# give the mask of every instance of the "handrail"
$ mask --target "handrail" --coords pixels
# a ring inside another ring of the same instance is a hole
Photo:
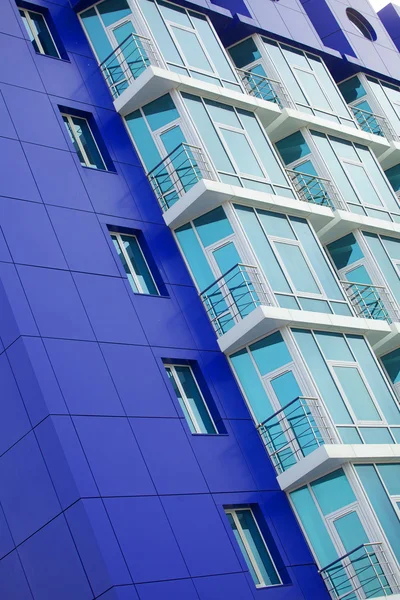
[[[144,40],[151,43],[151,39],[133,32],[132,32],[107,56],[99,65],[100,68],[127,42],[131,37],[138,38]]]
[[[320,573],[330,568],[337,563],[340,562],[355,552],[366,546],[382,545],[382,542],[370,542],[362,544],[361,544],[345,554],[330,563],[319,570],[319,574]]]
[[[298,396],[277,411],[265,420],[257,425],[259,426],[257,427],[261,427],[265,425],[266,423],[274,418],[280,413],[284,411],[289,407],[296,402],[301,399],[303,399],[308,400],[306,399],[318,401],[318,397],[306,396]]]
[[[154,171],[164,164],[180,147],[187,147],[202,151],[202,148],[198,146],[192,145],[186,142],[182,142],[179,144],[160,161],[151,170],[147,172],[147,177],[150,177]]]
[[[389,121],[386,117],[358,107],[359,106],[350,106],[353,113],[359,126],[362,130],[367,131],[373,134],[381,137],[385,137],[389,140],[398,140],[399,137],[394,130]],[[376,125],[379,130],[379,132],[374,131],[374,125],[371,124],[371,121],[375,121]],[[357,117],[358,113],[364,120],[362,124]],[[367,129],[363,129],[363,123],[367,125]]]
[[[380,285],[359,283],[345,280],[339,280],[351,304],[358,316],[378,320],[386,320],[388,323],[400,321],[400,309],[390,290],[385,286]]]
[[[254,265],[250,265],[242,263],[238,263],[235,265],[218,278],[211,284],[199,293],[200,297],[201,296],[206,293],[209,289],[213,288],[216,284],[223,279],[225,279],[227,275],[238,268],[238,267],[251,268],[251,269],[256,268]]]
[[[266,100],[274,102],[281,108],[288,107],[294,108],[294,105],[286,88],[282,81],[272,79],[263,74],[248,70],[236,68],[236,72],[238,73],[240,80],[248,94]],[[264,98],[264,91],[265,87],[268,90],[266,95],[271,95],[271,98]]]
[[[312,179],[316,179],[322,181],[326,183],[333,183],[330,179],[322,177],[318,175],[313,175],[305,172],[299,171],[297,171],[293,169],[286,169],[286,173],[291,173],[297,175],[308,177]]]
[[[285,169],[290,179],[299,198],[303,201],[327,206],[333,209],[345,209],[345,206],[336,187],[331,179],[292,169]]]

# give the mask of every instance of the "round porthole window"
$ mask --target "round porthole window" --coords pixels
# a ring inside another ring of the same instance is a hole
[[[371,41],[375,41],[377,39],[377,35],[373,27],[368,21],[361,13],[356,10],[352,8],[347,8],[346,11],[347,16],[360,33],[367,39]]]

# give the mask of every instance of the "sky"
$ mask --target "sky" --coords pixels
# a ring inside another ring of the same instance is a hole
[[[376,11],[380,10],[382,7],[389,3],[388,0],[370,0],[371,3],[374,7]],[[392,0],[392,3],[400,5],[400,0]]]

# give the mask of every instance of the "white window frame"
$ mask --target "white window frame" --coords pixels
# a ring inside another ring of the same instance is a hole
[[[143,290],[137,275],[134,269],[130,258],[128,254],[124,245],[124,241],[121,236],[128,237],[132,238],[136,240],[137,246],[145,264],[149,274],[151,278],[158,295],[160,295],[159,289],[155,281],[152,273],[142,249],[138,239],[136,235],[128,234],[121,234],[115,231],[110,231],[110,236],[115,236],[120,250],[124,257],[127,265],[129,269],[131,275],[134,281],[138,291],[134,293],[149,295],[147,291]]]
[[[53,37],[47,22],[46,16],[42,13],[38,11],[33,10],[24,8],[18,6],[19,13],[23,12],[29,28],[39,50],[39,54],[46,56],[52,56],[45,52],[43,47],[36,32],[35,27],[30,17],[30,13],[36,14],[41,16],[46,27],[49,35],[52,41],[58,56],[57,57],[61,59],[61,55]]]
[[[253,568],[260,583],[255,585],[257,589],[263,588],[276,587],[283,584],[281,577],[261,531],[258,523],[251,508],[247,507],[236,507],[231,509],[225,508],[224,510],[226,514],[231,516],[236,526],[238,534],[246,551]],[[236,513],[239,511],[248,511],[251,515],[256,526],[267,553],[275,570],[277,576],[280,582],[276,584],[269,584],[265,582],[249,545],[244,534],[239,520]]]
[[[75,115],[62,112],[61,114],[62,118],[66,117],[70,130],[70,132],[79,148],[85,164],[81,165],[88,168],[102,170],[107,171],[108,169],[106,163],[97,143],[96,138],[93,133],[89,122],[87,118]],[[90,162],[87,154],[79,138],[76,134],[75,129],[75,125],[72,120],[73,118],[80,119],[86,122],[88,128],[103,164],[103,168],[99,169]]]
[[[219,433],[209,409],[193,371],[192,366],[178,363],[164,363],[165,370],[170,369],[176,385],[181,395],[182,401],[191,419],[195,432],[194,434],[207,435],[216,435]],[[209,417],[215,431],[212,433],[205,432],[200,430],[200,427],[188,401],[184,390],[176,371],[176,367],[188,368],[190,372]]]

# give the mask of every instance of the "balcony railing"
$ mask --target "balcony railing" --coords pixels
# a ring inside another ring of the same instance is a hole
[[[108,86],[114,99],[121,95],[124,90],[147,69],[150,65],[159,66],[160,64],[157,53],[150,39],[134,33],[131,34],[99,65]]]
[[[263,280],[258,271],[257,267],[238,263],[199,294],[201,298],[211,322],[218,336],[223,335],[238,322],[260,305],[271,305]]]
[[[277,473],[280,474],[325,443],[336,443],[329,419],[319,399],[311,397],[298,397],[290,402],[267,419],[258,425],[258,430]]]
[[[247,93],[257,98],[276,103],[280,108],[289,107],[294,107],[289,95],[284,85],[280,81],[274,80],[253,71],[248,71],[240,69],[236,69],[240,80]]]
[[[363,284],[342,280],[341,283],[357,316],[370,319],[381,320],[385,320],[389,323],[400,321],[400,314],[398,306],[391,293],[383,286],[377,286],[370,284]]]
[[[182,143],[170,153],[147,174],[149,180],[163,211],[165,211],[169,208],[182,196],[187,192],[199,181],[203,179],[215,180],[216,178],[201,148],[186,143]]]
[[[390,596],[399,592],[399,586],[383,542],[366,543],[357,547],[319,571],[333,600],[361,600],[386,596]]]
[[[385,138],[390,141],[399,139],[398,137],[387,119],[384,117],[354,106],[350,107],[361,129],[365,131]]]
[[[286,169],[286,171],[300,199],[300,200],[332,208],[344,209],[345,207],[343,202],[342,202],[336,189],[332,182],[328,179],[293,170]]]

